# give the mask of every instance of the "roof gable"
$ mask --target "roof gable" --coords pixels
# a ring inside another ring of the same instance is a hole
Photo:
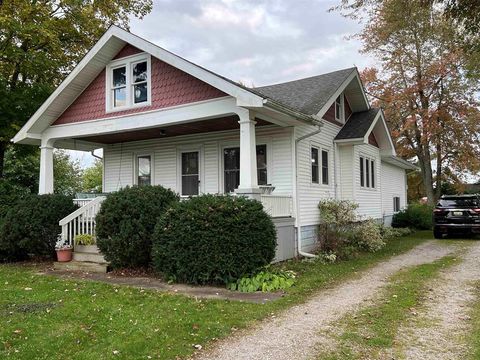
[[[208,84],[152,56],[151,61],[151,103],[147,106],[133,108],[121,111],[116,111],[113,116],[119,116],[153,110],[217,98],[227,96],[227,94]],[[112,113],[106,111],[106,72],[104,69],[59,117],[52,125],[57,125],[104,118],[111,117]],[[128,44],[126,44],[113,59],[117,60],[143,52],[139,49]]]
[[[262,107],[264,99],[259,95],[229,80],[184,59],[137,36],[115,26],[111,26],[74,69],[49,97],[15,136],[13,142],[37,144],[41,133],[61,115],[105,68],[108,63],[114,58],[125,45],[129,44],[198,79],[235,98],[238,106]]]
[[[356,68],[349,68],[325,74],[289,82],[272,85],[255,88],[254,90],[263,95],[303,113],[310,115],[314,115],[318,114],[328,101],[338,88],[339,89],[349,76],[356,71]]]
[[[336,143],[357,144],[370,144],[371,134],[375,139],[375,146],[379,147],[383,155],[390,155],[395,156],[396,154],[395,148],[388,128],[382,110],[378,108],[373,108],[361,112],[353,113],[334,139]]]

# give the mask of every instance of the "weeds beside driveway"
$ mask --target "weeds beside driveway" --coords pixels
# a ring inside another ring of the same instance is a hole
[[[297,285],[288,290],[283,298],[263,305],[258,304],[216,300],[200,300],[172,294],[87,281],[78,281],[34,274],[36,269],[13,265],[0,265],[0,358],[21,359],[118,359],[174,359],[191,355],[199,346],[211,348],[215,341],[252,324],[257,320],[272,316],[287,308],[304,302],[320,289],[332,286],[348,278],[359,276],[359,272],[371,267],[381,261],[409,250],[432,236],[425,232],[392,241],[385,249],[373,254],[364,254],[353,260],[327,265],[312,262],[290,261],[280,266],[296,271],[298,275]]]

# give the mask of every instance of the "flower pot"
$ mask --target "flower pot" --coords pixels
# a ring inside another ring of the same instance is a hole
[[[68,262],[72,260],[72,249],[63,249],[59,250],[56,250],[58,263],[59,262]]]

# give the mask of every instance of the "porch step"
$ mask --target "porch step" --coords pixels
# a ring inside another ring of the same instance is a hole
[[[103,255],[99,253],[82,252],[74,251],[73,254],[73,260],[76,261],[83,262],[102,263],[106,263],[106,262]]]
[[[69,262],[54,262],[54,269],[64,271],[82,271],[87,272],[106,273],[108,264],[106,263],[101,263],[82,261],[77,261],[73,260]]]

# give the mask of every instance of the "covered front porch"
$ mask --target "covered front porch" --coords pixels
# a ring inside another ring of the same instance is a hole
[[[127,186],[160,185],[175,191],[184,199],[204,193],[242,195],[262,201],[266,212],[274,218],[295,218],[294,195],[294,164],[292,148],[293,128],[284,116],[274,117],[258,112],[237,107],[233,99],[222,99],[194,105],[182,106],[175,109],[85,122],[51,126],[42,134],[40,180],[39,194],[53,193],[53,150],[57,148],[91,151],[99,148],[103,148],[103,192],[107,194]],[[95,217],[106,195],[75,200],[81,207],[61,221],[62,237],[72,244],[77,234],[95,234]]]

